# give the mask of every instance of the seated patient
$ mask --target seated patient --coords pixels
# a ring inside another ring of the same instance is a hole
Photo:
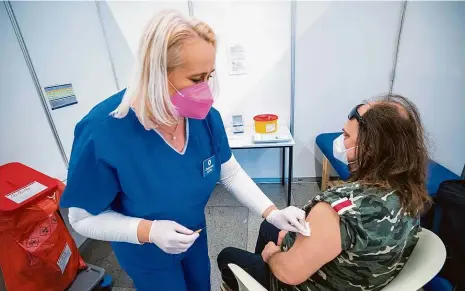
[[[223,281],[222,290],[237,290],[238,286],[233,274],[228,267],[228,263],[237,264],[269,290],[380,290],[395,278],[406,262],[418,240],[419,217],[429,202],[425,184],[428,158],[419,114],[414,104],[402,96],[388,95],[354,108],[350,113],[341,136],[334,141],[333,149],[335,157],[348,165],[351,172],[350,181],[318,195],[304,207],[312,234],[308,237],[299,234],[282,232],[266,222],[262,223],[254,254],[236,248],[225,248],[217,258]]]

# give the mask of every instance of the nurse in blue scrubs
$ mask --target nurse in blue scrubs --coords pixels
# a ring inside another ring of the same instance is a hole
[[[305,212],[294,207],[278,210],[245,173],[232,155],[220,114],[212,108],[213,98],[208,81],[215,70],[216,36],[207,24],[170,11],[157,14],[148,25],[141,39],[135,74],[128,88],[110,97],[96,106],[76,126],[66,188],[60,206],[69,208],[69,220],[74,230],[87,237],[110,242],[120,264],[133,280],[138,290],[191,290],[210,291],[210,266],[207,247],[207,234],[204,210],[218,180],[243,204],[280,229],[297,232],[305,232]]]

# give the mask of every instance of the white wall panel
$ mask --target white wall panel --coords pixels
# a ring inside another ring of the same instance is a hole
[[[216,101],[214,106],[220,111],[226,125],[231,125],[232,114],[242,114],[244,118],[244,124],[253,125],[253,116],[262,113],[273,113],[279,115],[279,123],[284,124],[289,124],[290,112],[290,60],[291,26],[290,11],[291,3],[287,1],[194,1],[194,16],[209,24],[218,36],[218,44],[216,66],[216,72],[219,88]],[[239,151],[235,153],[240,164],[244,167],[248,174],[255,178],[280,178],[280,157],[279,150],[254,150],[252,151]],[[245,50],[247,68],[247,73],[242,75],[229,75],[227,50],[229,45],[242,45]]]
[[[125,88],[128,84],[132,72],[133,72],[135,57],[137,53],[140,38],[146,26],[154,14],[166,9],[172,9],[188,15],[188,5],[187,1],[109,1],[103,2],[99,2],[102,20],[108,40],[110,51],[114,62],[116,74],[120,88]]]
[[[435,160],[456,173],[461,174],[465,161],[465,3],[444,1],[430,2],[418,2],[414,1],[408,3],[401,40],[394,88],[394,92],[404,95],[413,100],[420,110],[425,127],[428,134],[431,153]]]
[[[74,128],[77,122],[95,105],[116,92],[116,86],[112,72],[108,52],[106,48],[100,23],[94,2],[39,2],[11,2],[40,83],[42,88],[50,85],[72,83],[79,104],[52,111],[52,116],[64,148],[69,158],[74,134]]]
[[[252,117],[260,113],[275,113],[279,115],[281,122],[285,124],[289,124],[290,107],[290,2],[284,1],[195,1],[194,6],[194,12],[196,17],[210,24],[217,34],[218,40],[217,61],[216,66],[219,85],[219,93],[215,105],[221,112],[227,124],[230,120],[233,113],[243,113],[245,124],[253,124]],[[245,48],[248,70],[248,74],[238,75],[228,75],[227,46],[240,44]]]
[[[20,162],[53,177],[63,178],[66,173],[65,164],[61,156],[45,114],[18,42],[4,5],[1,2],[0,7],[0,121],[0,165],[10,162]]]
[[[315,145],[315,138],[319,133],[341,131],[349,111],[363,100],[388,91],[401,12],[401,2],[362,2],[342,1],[306,2],[297,2],[296,72],[295,121],[296,154],[295,159],[295,176],[300,177],[310,177],[321,176],[321,155]]]

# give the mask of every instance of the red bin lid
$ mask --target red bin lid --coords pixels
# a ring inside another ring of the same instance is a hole
[[[42,173],[20,163],[10,163],[0,166],[0,211],[11,211],[17,209],[26,204],[40,197],[45,194],[55,191],[58,186],[58,181]]]
[[[256,115],[253,119],[256,121],[266,122],[269,121],[273,121],[278,120],[278,116],[273,114],[259,114],[261,115]]]

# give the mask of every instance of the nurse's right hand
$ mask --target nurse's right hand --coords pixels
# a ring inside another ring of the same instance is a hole
[[[173,221],[163,220],[157,220],[152,222],[149,235],[149,241],[157,246],[165,252],[171,254],[179,254],[185,252],[192,246],[195,241],[199,236],[199,234]]]

